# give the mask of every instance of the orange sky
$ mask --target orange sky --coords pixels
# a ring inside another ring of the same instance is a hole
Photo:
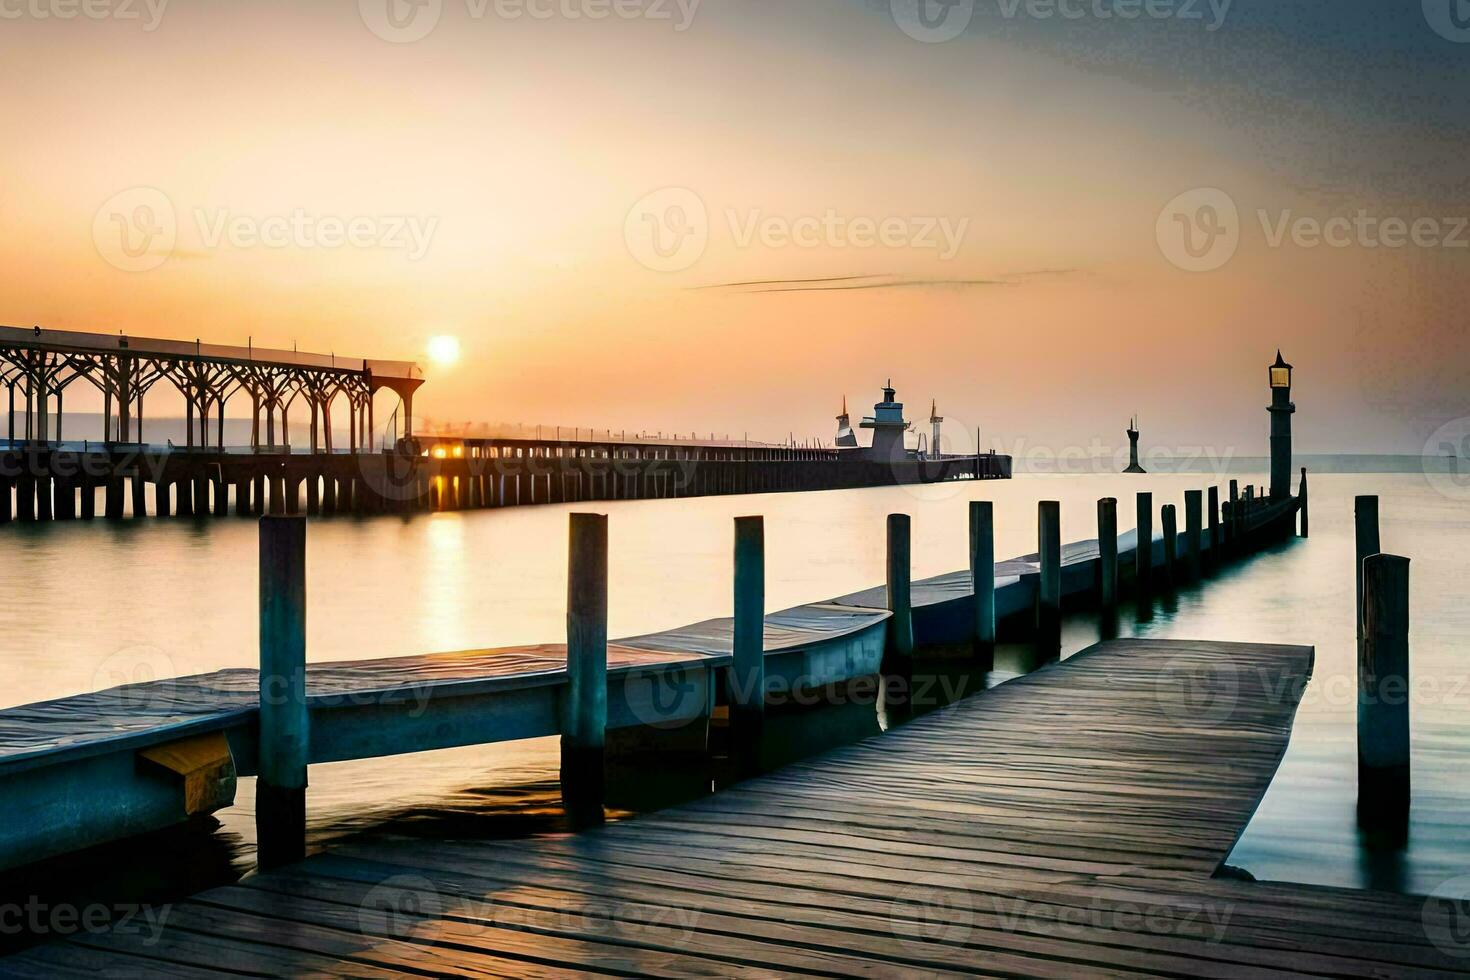
[[[313,349],[388,358],[422,358],[431,335],[458,336],[463,360],[431,374],[417,411],[433,418],[827,438],[842,394],[860,414],[889,376],[918,417],[935,397],[955,430],[981,428],[983,446],[1118,444],[1128,414],[1141,413],[1148,443],[1251,455],[1265,452],[1265,367],[1280,345],[1298,367],[1299,449],[1418,452],[1430,430],[1469,411],[1463,403],[1466,248],[1272,245],[1269,227],[1279,219],[1357,214],[1443,219],[1466,213],[1463,123],[1416,127],[1382,92],[1399,84],[1401,104],[1437,104],[1382,52],[1352,49],[1362,74],[1382,70],[1371,99],[1337,77],[1330,55],[1366,41],[1383,10],[1363,5],[1363,37],[1292,42],[1256,28],[1265,8],[1237,0],[1238,20],[1209,33],[1196,25],[1031,23],[980,15],[958,39],[924,44],[903,33],[885,0],[705,0],[663,18],[511,17],[448,0],[423,40],[396,44],[373,33],[375,3],[166,3],[154,27],[141,3],[142,20],[36,17],[30,0],[0,26],[0,159],[0,322]],[[1239,250],[1218,270],[1185,272],[1161,248],[1160,212],[1193,188],[1222,188],[1238,209]],[[702,253],[662,272],[637,203],[667,188],[651,218],[672,236],[670,201],[698,201]],[[162,204],[171,246],[128,257],[113,215],[135,218],[139,202]],[[1441,40],[1409,10],[1389,34],[1470,63],[1470,47]],[[863,221],[894,231],[887,243],[864,240]],[[930,246],[929,224],[963,236]]]

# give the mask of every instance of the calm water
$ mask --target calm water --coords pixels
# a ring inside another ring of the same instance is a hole
[[[1431,891],[1470,865],[1470,690],[1465,662],[1470,615],[1461,591],[1470,543],[1470,508],[1437,494],[1420,476],[1313,476],[1311,536],[1257,557],[1199,588],[1157,602],[1150,617],[1124,614],[1124,634],[1309,644],[1317,649],[1317,664],[1283,768],[1230,862],[1265,878]],[[1132,494],[1143,487],[1182,510],[1184,489],[1209,485],[1204,475],[1023,477],[1004,483],[603,505],[610,518],[612,636],[634,635],[728,613],[732,516],[766,515],[770,610],[835,596],[883,581],[884,515],[900,510],[914,515],[914,577],[957,569],[966,563],[966,501],[986,497],[996,502],[998,556],[1034,551],[1036,500],[1061,499],[1064,541],[1094,536],[1096,498],[1117,495],[1124,527],[1131,526]],[[0,707],[133,681],[255,663],[256,536],[253,521],[231,520],[5,526],[7,562],[0,564],[5,677]],[[313,522],[308,546],[309,656],[313,661],[378,657],[557,640],[564,631],[566,507]],[[314,842],[373,828],[433,834],[512,836],[561,830],[555,739],[313,767],[309,818]],[[1355,828],[1354,672],[1352,495],[1381,494],[1384,548],[1412,557],[1415,795],[1408,847],[1383,852],[1364,845]],[[219,826],[171,832],[33,874],[29,883],[161,895],[228,878],[251,865],[253,781],[243,780],[237,806],[219,815]],[[875,734],[886,721],[868,700],[777,719],[773,738],[790,755]],[[708,790],[718,770],[670,769],[658,780],[613,778],[610,803],[624,813],[655,807]],[[1002,651],[992,676],[959,677],[967,692],[1004,679],[1018,664],[1016,651]],[[1096,641],[1096,625],[1079,616],[1066,626],[1067,654]]]

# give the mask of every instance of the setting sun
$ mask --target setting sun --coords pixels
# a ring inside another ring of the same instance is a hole
[[[440,335],[431,338],[428,343],[427,352],[430,361],[437,366],[448,366],[457,362],[460,356],[460,343],[457,337],[450,335]]]

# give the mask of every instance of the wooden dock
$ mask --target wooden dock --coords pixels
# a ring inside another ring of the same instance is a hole
[[[1470,971],[1470,945],[1453,946],[1441,909],[1410,896],[1242,880],[1219,869],[1263,795],[1287,745],[1299,691],[1313,664],[1309,647],[1119,639],[888,732],[684,806],[573,836],[517,842],[364,839],[173,905],[157,941],[141,930],[81,936],[0,961],[5,976],[270,974],[437,975],[556,977],[586,974],[741,977],[798,974],[837,976],[1447,976]]]
[[[174,824],[233,803],[237,777],[258,775],[259,674],[254,669],[229,669],[196,676],[169,678],[0,710],[0,788],[15,819],[0,828],[0,868],[8,868]],[[564,644],[307,665],[305,701],[310,720],[306,763],[317,764],[560,734],[568,679]],[[608,654],[607,729],[707,724],[716,704],[730,701],[734,622],[729,617],[613,642]],[[887,590],[880,588],[766,615],[763,646],[767,695],[807,691],[876,674],[884,660]],[[912,583],[913,638],[920,644],[964,643],[973,635],[974,599],[968,570]],[[1032,554],[995,563],[995,607],[998,618],[1029,622],[1037,597],[1041,556]],[[1063,602],[1092,602],[1098,577],[1098,541],[1072,543],[1060,548],[1060,591]],[[1251,524],[1269,537],[1289,528],[1297,503],[1290,499],[1254,509]],[[1117,552],[1127,574],[1138,548],[1137,531],[1120,534]],[[1150,551],[1162,562],[1166,542],[1154,535]]]

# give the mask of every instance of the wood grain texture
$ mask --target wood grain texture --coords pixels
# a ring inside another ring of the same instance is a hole
[[[98,973],[148,964],[193,975],[213,967],[283,974],[561,976],[599,974],[678,976],[1136,976],[1265,977],[1315,975],[1378,977],[1464,975],[1470,964],[1433,942],[1441,911],[1412,896],[1240,880],[1216,875],[1279,765],[1313,653],[1306,647],[1119,639],[886,733],[678,807],[574,836],[526,841],[429,841],[384,836],[353,840],[293,866],[206,892],[174,907],[161,941],[145,947],[128,937],[89,936],[0,962],[0,973],[39,976],[50,968]]]

